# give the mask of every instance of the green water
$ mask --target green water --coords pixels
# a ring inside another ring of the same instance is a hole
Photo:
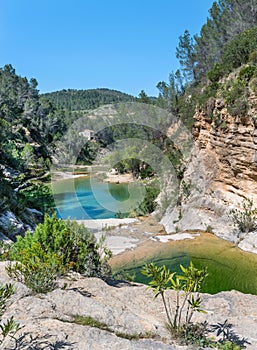
[[[114,270],[119,271],[121,270],[131,275],[135,275],[135,282],[147,283],[147,278],[141,274],[141,270],[144,263],[153,261],[158,265],[166,265],[172,271],[181,272],[180,268],[180,264],[187,266],[191,259],[196,267],[200,268],[207,267],[208,271],[208,276],[202,291],[207,293],[214,294],[223,291],[231,290],[235,289],[244,293],[257,294],[257,255],[241,251],[230,243],[210,235],[202,236],[192,241],[187,240],[170,244],[159,244],[154,251],[146,255],[141,259],[136,259],[132,262],[119,267],[116,266]]]
[[[140,272],[144,264],[152,261],[159,265],[165,264],[170,270],[180,272],[179,264],[188,265],[191,259],[196,267],[201,268],[207,266],[209,275],[206,280],[203,292],[207,292],[212,294],[222,291],[234,289],[246,293],[257,294],[257,255],[244,252],[239,249],[229,242],[219,239],[212,235],[202,234],[194,240],[187,240],[170,243],[152,243],[151,249],[142,253],[139,246],[134,252],[134,257],[127,259],[125,263],[113,267],[113,271],[116,272],[122,271],[131,275],[135,274],[135,281],[140,282],[147,283],[147,279]],[[63,218],[80,219],[97,219],[114,217],[119,210],[120,203],[129,197],[128,189],[127,185],[98,183],[92,190],[89,177],[59,181],[55,185],[55,198],[58,216]],[[107,205],[113,200],[113,210],[109,210]]]

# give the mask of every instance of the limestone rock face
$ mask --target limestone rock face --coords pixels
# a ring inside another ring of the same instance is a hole
[[[256,98],[251,98],[251,107],[247,115],[243,117],[235,117],[230,115],[225,107],[222,99],[215,100],[211,119],[204,110],[198,110],[194,117],[195,121],[193,129],[194,145],[191,151],[191,157],[188,163],[180,191],[180,202],[174,207],[169,207],[161,222],[169,233],[182,230],[195,229],[208,230],[212,229],[214,233],[235,242],[239,237],[233,233],[234,229],[230,210],[234,208],[240,208],[246,198],[253,200],[254,206],[257,207],[257,175],[256,158],[257,138],[256,121],[257,105]]]
[[[164,349],[175,350],[184,350],[188,347],[177,345],[171,341],[170,336],[165,326],[165,314],[160,298],[153,299],[153,293],[143,285],[114,281],[110,284],[96,278],[85,278],[75,273],[67,277],[59,280],[59,288],[46,294],[35,294],[21,283],[15,283],[16,291],[8,303],[7,311],[4,313],[3,320],[12,317],[24,327],[15,335],[16,341],[7,337],[1,349],[5,350],[20,349],[39,349],[100,350],[111,350],[115,349],[130,350],[160,350]],[[256,330],[257,318],[257,296],[243,294],[233,291],[212,295],[204,294],[202,297],[207,314],[198,314],[194,316],[193,321],[202,321],[207,320],[210,324],[223,323],[227,319],[233,326],[233,330],[240,338],[245,337],[249,343],[247,349],[252,350],[257,348],[257,334]],[[100,328],[78,324],[73,320],[76,315],[85,317],[89,316],[109,328],[104,330]],[[12,282],[6,273],[5,268],[6,263],[0,261],[0,284]],[[176,293],[171,292],[169,296],[171,305],[175,305]],[[130,340],[125,337],[139,335],[139,339]]]

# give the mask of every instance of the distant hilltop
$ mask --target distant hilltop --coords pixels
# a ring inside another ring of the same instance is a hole
[[[122,102],[137,101],[136,97],[119,91],[105,88],[96,88],[98,89],[79,90],[71,89],[65,90],[65,89],[58,91],[49,93],[41,94],[41,97],[46,98],[52,102],[58,109],[63,109],[71,111],[75,111],[93,109],[98,108],[100,105],[107,104]]]

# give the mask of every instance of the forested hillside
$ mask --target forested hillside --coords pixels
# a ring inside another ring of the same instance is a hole
[[[94,109],[104,104],[109,104],[121,102],[136,101],[135,97],[128,94],[123,93],[119,91],[101,88],[98,89],[80,90],[71,89],[58,91],[55,92],[42,94],[41,96],[48,99],[50,101],[59,109],[64,109],[70,111],[78,111],[83,110]]]
[[[161,81],[157,85],[160,91],[158,99],[159,105],[163,106],[182,118],[183,121],[190,127],[192,126],[194,113],[197,106],[208,108],[208,101],[211,97],[215,97],[220,87],[219,83],[221,79],[227,77],[229,73],[243,65],[247,65],[240,75],[240,79],[232,89],[229,86],[225,87],[225,97],[231,109],[234,102],[240,103],[241,113],[246,107],[245,99],[247,92],[245,86],[256,74],[257,38],[257,0],[251,0],[241,1],[233,0],[219,0],[214,2],[211,8],[206,22],[202,27],[199,35],[191,35],[187,29],[180,37],[176,52],[176,56],[180,63],[180,69],[175,72],[171,72],[168,82]]]
[[[59,138],[65,128],[63,121],[65,112],[57,110],[48,100],[40,100],[36,80],[18,76],[11,65],[7,65],[0,69],[0,205],[0,233],[14,239],[17,234],[21,234],[28,230],[33,230],[38,222],[43,221],[43,215],[54,204],[50,187],[44,184],[44,180],[49,180],[49,169],[51,165],[52,154],[55,147],[55,140]]]

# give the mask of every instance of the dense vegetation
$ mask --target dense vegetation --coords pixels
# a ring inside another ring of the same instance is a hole
[[[135,101],[135,98],[133,96],[114,90],[99,88],[100,89],[78,90],[71,89],[58,91],[55,92],[42,94],[42,98],[45,98],[52,102],[58,109],[64,109],[70,111],[78,111],[98,108],[100,106],[106,104],[111,104],[115,103],[124,102]]]
[[[70,271],[75,271],[87,276],[96,276],[101,277],[110,275],[110,268],[107,262],[111,255],[110,251],[103,245],[103,239],[98,243],[93,233],[89,233],[83,224],[81,226],[75,222],[59,220],[54,214],[52,217],[46,215],[43,223],[38,225],[33,235],[29,230],[24,236],[18,236],[16,241],[5,254],[9,259],[17,261],[8,267],[8,271],[11,276],[23,282],[34,291],[39,292],[45,292],[54,289],[57,276],[59,276]]]
[[[257,0],[251,0],[241,1],[233,0],[219,0],[214,2],[209,12],[209,16],[206,22],[202,27],[199,35],[191,36],[187,29],[180,37],[176,55],[179,60],[181,68],[178,71],[170,73],[169,82],[159,82],[157,86],[160,92],[158,99],[158,103],[180,117],[188,127],[192,126],[193,121],[192,117],[197,106],[202,106],[208,109],[208,100],[210,106],[211,102],[210,98],[216,97],[218,92],[224,92],[229,95],[226,100],[228,108],[233,109],[232,105],[239,98],[239,106],[231,113],[238,114],[242,114],[246,112],[247,108],[245,101],[247,96],[250,79],[256,77],[256,62],[257,38],[256,34],[257,18]],[[230,72],[244,64],[248,64],[241,73],[239,80],[231,82],[232,88],[224,83],[220,86],[220,80],[228,75]],[[252,84],[256,90],[256,81],[254,80]]]
[[[37,88],[37,82],[34,78],[29,81],[25,78],[17,76],[14,69],[11,65],[7,65],[0,70],[0,175],[1,213],[9,209],[15,213],[25,218],[24,211],[27,205],[26,196],[23,195],[20,190],[28,186],[28,181],[34,177],[40,177],[46,174],[51,162],[48,140],[47,139],[47,129],[43,127],[44,122],[48,117],[48,113],[40,102]],[[31,198],[32,208],[34,203]]]

